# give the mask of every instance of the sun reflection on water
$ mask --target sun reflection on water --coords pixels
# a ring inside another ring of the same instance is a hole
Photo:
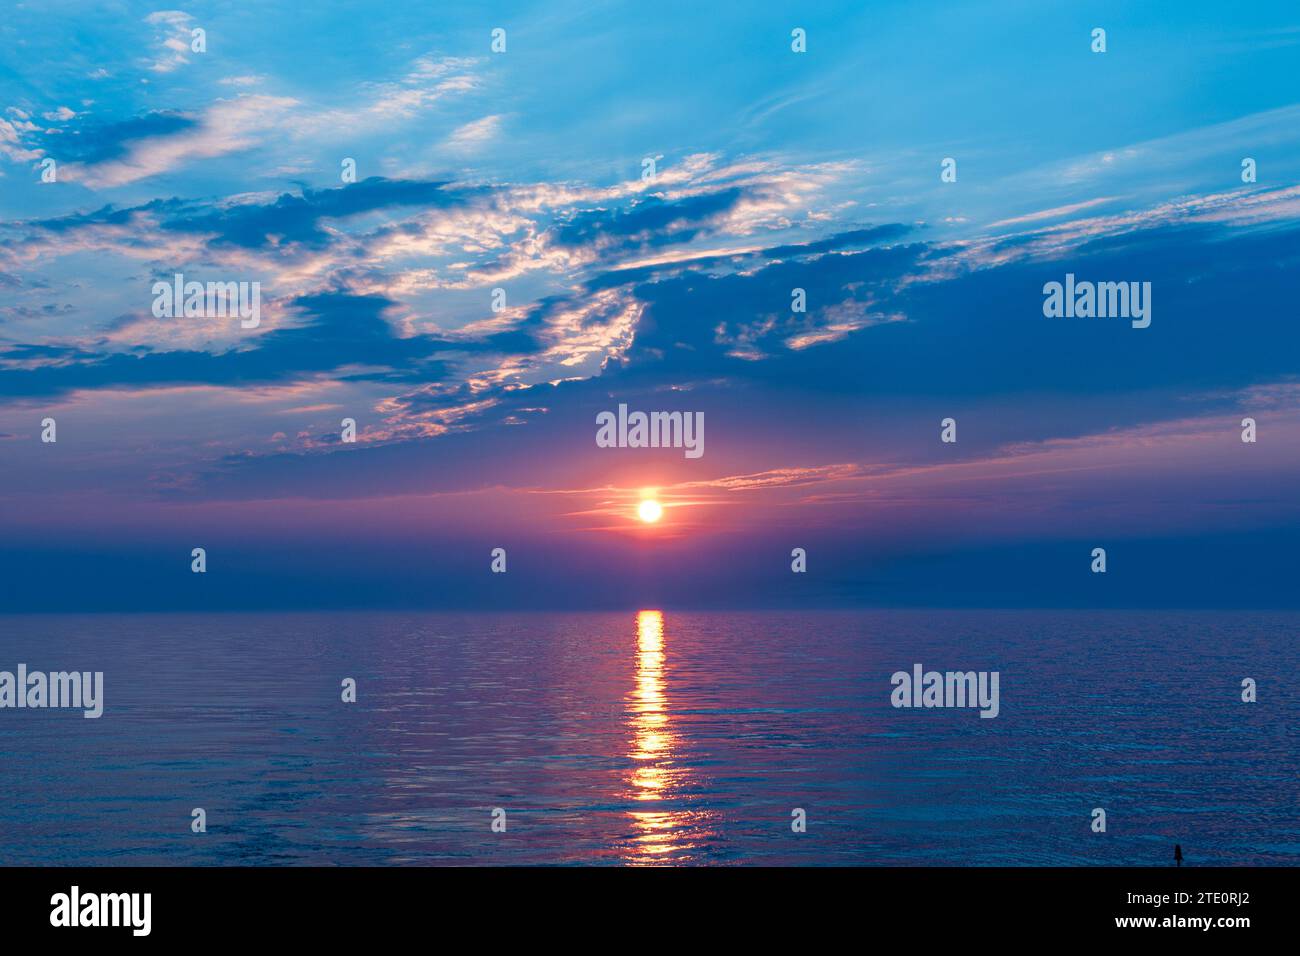
[[[689,814],[668,805],[681,794],[684,771],[677,763],[678,740],[673,731],[666,688],[663,613],[657,610],[643,610],[637,613],[637,652],[635,689],[628,697],[628,717],[632,732],[630,756],[634,763],[630,781],[630,797],[640,805],[629,812],[636,827],[631,862],[669,862],[691,849],[692,844],[687,841]]]

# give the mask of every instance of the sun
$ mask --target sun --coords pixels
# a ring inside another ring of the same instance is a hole
[[[653,523],[658,521],[661,517],[663,513],[663,509],[659,502],[653,499],[646,499],[641,501],[638,510],[638,515],[641,521],[648,523]]]

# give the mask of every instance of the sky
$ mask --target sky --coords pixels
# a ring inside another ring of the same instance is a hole
[[[873,606],[1294,607],[1300,530],[1300,10],[1293,4],[998,3],[524,4],[245,5],[11,4],[0,26],[0,610]],[[597,415],[619,407],[704,415],[704,451],[597,446]],[[1080,281],[1150,283],[1151,321],[1044,315],[1044,285]],[[156,314],[154,282],[257,282],[260,318]],[[660,522],[637,520],[644,497],[663,503]],[[506,549],[507,573],[490,571],[492,549]],[[207,572],[190,572],[194,547],[206,549]],[[1107,550],[1106,574],[1090,571],[1095,547]],[[792,548],[807,552],[807,572],[791,572]],[[342,419],[356,420],[356,442],[341,441]],[[1241,441],[1244,417],[1256,420],[1256,442]]]

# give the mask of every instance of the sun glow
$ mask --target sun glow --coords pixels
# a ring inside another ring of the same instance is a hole
[[[646,499],[641,501],[638,509],[638,515],[640,520],[646,523],[653,523],[658,521],[661,517],[663,513],[663,509],[658,501],[651,499]]]

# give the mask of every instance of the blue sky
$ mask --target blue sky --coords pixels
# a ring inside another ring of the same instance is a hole
[[[1277,572],[1296,546],[1300,371],[1295,299],[1300,177],[1300,15],[1292,4],[773,4],[395,5],[369,9],[54,4],[16,5],[0,29],[0,539],[9,608],[215,606],[706,603],[1295,604],[1295,592]],[[696,462],[664,450],[596,449],[594,416],[619,404],[705,411],[709,452]],[[1153,283],[1154,323],[1045,319],[1040,288],[1065,275]],[[152,316],[152,282],[174,275],[261,283],[262,323]],[[1099,541],[1118,555],[1104,589],[1076,572]],[[662,526],[641,529],[628,517],[649,488],[668,506]],[[516,562],[503,581],[484,576],[487,549],[509,542]],[[208,546],[214,569],[199,583],[187,571],[192,546]],[[788,573],[791,546],[815,555],[806,579]],[[1262,423],[1257,445],[1238,440],[1244,414]],[[938,422],[956,417],[959,443],[939,444]],[[341,417],[358,420],[358,443],[339,444]],[[44,417],[58,420],[58,443],[39,441]],[[808,292],[807,314],[789,310],[794,287]],[[807,31],[807,53],[791,52],[793,28]],[[1106,52],[1091,52],[1093,28],[1106,29]],[[1257,181],[1242,182],[1242,158],[1256,160]],[[505,53],[490,50],[492,29],[506,30]],[[945,157],[957,160],[955,183],[938,175]],[[340,180],[343,159],[356,161],[356,183]]]

